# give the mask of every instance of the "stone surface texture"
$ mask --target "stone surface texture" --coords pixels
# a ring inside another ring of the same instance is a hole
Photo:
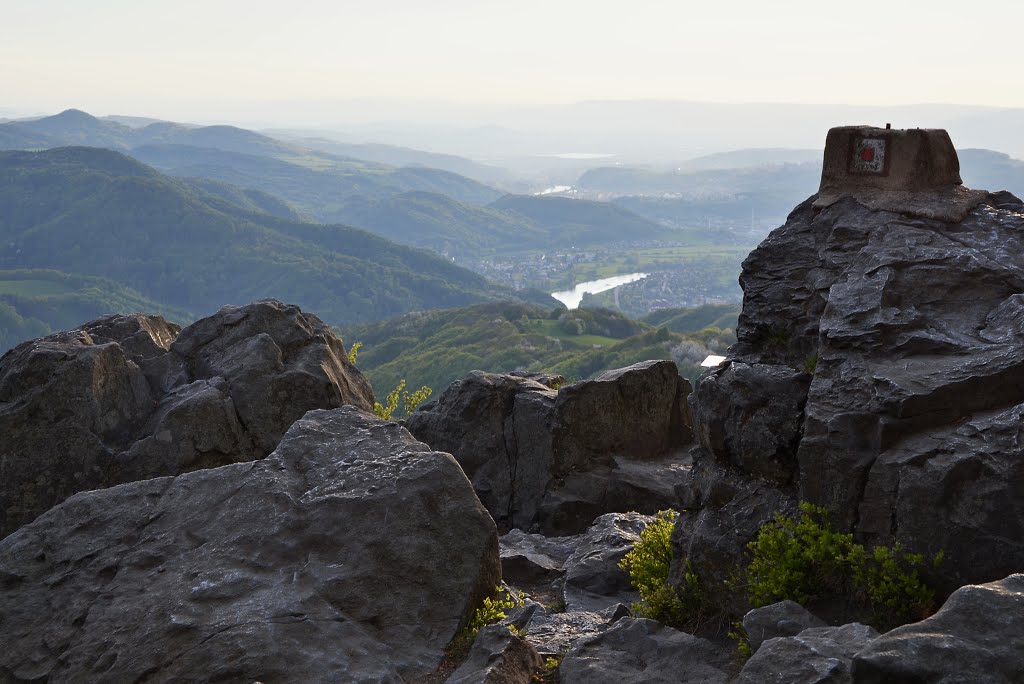
[[[707,451],[695,457],[694,470],[713,471],[698,462],[711,459],[748,481],[745,485],[723,474],[690,489],[701,514],[723,532],[729,526],[729,490],[742,494],[754,486],[775,487],[779,501],[804,499],[826,507],[834,524],[869,544],[898,544],[929,555],[944,549],[946,559],[935,578],[949,591],[965,583],[992,581],[1024,568],[1024,433],[1024,203],[1007,193],[990,193],[959,223],[872,209],[847,196],[823,209],[813,208],[813,197],[801,205],[746,258],[740,279],[745,295],[730,363],[701,377],[691,398],[698,434]],[[746,511],[735,545],[722,547],[719,533],[696,537],[699,523],[677,534],[679,552],[723,556],[739,550],[772,511]],[[764,408],[764,395],[778,393],[780,410]]]
[[[838,627],[816,627],[804,630],[796,636],[775,638],[765,641],[744,666],[735,684],[848,684],[853,681],[851,677],[851,665],[854,654],[879,635],[873,628],[859,623],[852,623]]]
[[[0,681],[277,681],[400,682],[433,672],[446,646],[479,603],[501,581],[496,529],[455,460],[414,440],[404,429],[351,406],[329,411],[312,411],[293,425],[267,459],[76,494],[0,542]]]
[[[691,388],[671,361],[647,361],[556,390],[522,375],[475,372],[450,386],[437,402],[422,407],[405,421],[411,433],[434,448],[452,453],[464,468],[480,498],[502,529],[518,528],[528,532],[563,535],[581,533],[600,513],[635,510],[650,513],[676,504],[672,481],[679,478],[690,462],[683,450],[692,440],[687,400]]]
[[[561,684],[724,684],[731,681],[731,658],[727,650],[708,641],[662,625],[654,620],[625,618],[602,633],[577,641],[567,653],[559,669]]]
[[[936,614],[920,622],[896,628],[873,641],[857,653],[853,665],[854,681],[867,684],[880,684],[888,682],[925,682],[939,684],[1007,684],[1024,680],[1024,574],[1016,574],[992,583],[965,586],[954,592]]]
[[[635,513],[611,513],[600,516],[580,538],[573,553],[564,564],[563,600],[568,611],[600,611],[617,603],[630,604],[639,600],[639,595],[633,588],[628,574],[618,564],[640,539],[640,534],[655,518]]]
[[[543,662],[536,650],[524,639],[514,634],[504,625],[491,625],[480,630],[466,659],[446,681],[450,684],[529,684]]]
[[[308,410],[349,404],[371,410],[374,398],[368,382],[349,362],[341,341],[317,317],[271,299],[240,307],[228,307],[181,330],[160,317],[138,314],[103,317],[74,330],[23,343],[0,359],[0,538],[76,492],[260,458],[270,453],[288,428]]]
[[[764,641],[778,637],[796,636],[806,629],[827,626],[824,622],[794,601],[786,600],[749,611],[743,618],[742,624],[751,648],[755,653]]]

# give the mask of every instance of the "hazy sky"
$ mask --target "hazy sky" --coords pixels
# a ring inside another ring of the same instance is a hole
[[[219,108],[266,100],[327,100],[387,96],[520,104],[632,98],[879,104],[938,102],[1024,107],[1022,32],[1024,5],[1020,0],[831,2],[827,0],[607,1],[599,0],[290,0],[0,0],[0,112],[52,111],[74,106],[98,113],[144,114],[192,119],[215,116]]]

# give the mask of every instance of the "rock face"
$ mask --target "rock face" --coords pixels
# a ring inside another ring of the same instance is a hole
[[[741,280],[745,298],[730,363],[701,377],[691,398],[698,433],[711,459],[751,480],[768,478],[789,501],[801,498],[827,507],[834,522],[868,544],[899,542],[909,549],[930,554],[945,550],[941,576],[949,590],[967,582],[989,581],[1024,568],[1024,451],[1021,428],[1024,411],[1024,203],[1007,193],[988,194],[961,222],[949,222],[872,209],[847,196],[820,210],[807,200],[745,260]],[[693,542],[681,533],[678,540],[681,553]]]
[[[883,635],[858,652],[854,660],[854,681],[863,683],[914,682],[999,684],[1024,681],[1024,579],[1024,574],[1015,574],[1002,580],[978,586],[965,586],[953,593],[939,612],[924,621],[897,628]]]
[[[437,402],[424,406],[406,420],[408,429],[419,439],[456,457],[474,484],[479,497],[501,527],[556,534],[581,533],[601,512],[637,510],[651,512],[677,504],[672,484],[689,461],[679,450],[692,440],[686,397],[691,388],[671,361],[652,361],[605,373],[597,378],[555,390],[528,377],[477,372],[449,387]]]
[[[351,406],[329,411],[313,411],[294,424],[267,459],[76,494],[0,542],[0,632],[4,635],[0,661],[0,680],[115,681],[205,679],[219,681],[401,681],[430,673],[441,660],[443,649],[478,604],[501,581],[496,529],[456,462],[447,454],[432,452],[396,424],[381,421]]]
[[[0,500],[0,538],[76,492],[260,458],[271,452],[289,426],[309,409],[353,405],[372,410],[373,394],[369,384],[349,362],[341,341],[316,317],[275,301],[263,301],[241,307],[229,307],[182,330],[155,315],[107,316],[74,330],[21,344],[0,358]]]

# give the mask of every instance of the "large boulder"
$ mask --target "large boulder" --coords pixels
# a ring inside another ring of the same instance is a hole
[[[348,404],[371,410],[374,398],[369,384],[349,362],[341,341],[316,317],[270,299],[241,307],[226,307],[182,330],[158,316],[132,315],[106,316],[74,330],[23,343],[0,358],[0,499],[0,538],[76,492],[259,458],[271,453],[289,426],[309,409],[337,407]]]
[[[356,681],[399,682],[431,673],[440,662],[446,645],[501,579],[496,529],[455,460],[414,440],[403,428],[352,407],[309,413],[292,426],[267,459],[76,494],[0,542],[0,634],[0,680],[63,681],[213,680],[218,681]]]
[[[773,638],[795,636],[807,629],[827,626],[824,622],[794,601],[786,600],[751,610],[742,619],[743,630],[746,632],[751,650],[755,653],[765,641]]]
[[[864,684],[898,682],[1005,684],[1024,681],[1024,579],[1024,574],[1015,574],[1002,580],[978,586],[965,586],[954,592],[936,614],[920,622],[896,628],[868,644],[856,654],[853,663],[854,681]]]
[[[754,483],[765,477],[796,497],[826,507],[833,522],[870,545],[900,543],[911,550],[932,554],[944,549],[946,560],[936,577],[948,591],[967,582],[987,582],[1024,568],[1024,453],[1020,432],[1024,403],[1024,203],[1007,193],[974,193],[973,207],[961,221],[945,221],[912,212],[883,211],[846,196],[821,209],[806,201],[745,260],[741,277],[744,303],[730,365],[701,378],[692,399],[697,431],[707,449],[696,461],[713,458]],[[752,531],[772,513],[766,510],[743,528]],[[689,538],[681,534],[680,547],[703,546]],[[750,534],[731,546],[740,551]]]
[[[595,379],[556,389],[533,378],[512,374],[490,374],[477,371],[450,386],[437,401],[421,408],[405,421],[413,435],[437,449],[452,453],[461,463],[482,501],[502,529],[517,528],[549,534],[572,534],[584,531],[596,516],[606,512],[636,510],[651,513],[676,503],[671,480],[689,463],[681,449],[693,440],[686,397],[691,388],[671,361],[649,361],[600,375]]]
[[[872,627],[858,623],[834,627],[811,627],[794,636],[773,638],[765,641],[744,666],[735,684],[852,684],[851,672],[854,655],[879,635]]]

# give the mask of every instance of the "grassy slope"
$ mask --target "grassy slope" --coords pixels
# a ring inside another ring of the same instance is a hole
[[[682,334],[653,328],[610,311],[586,310],[567,311],[519,304],[492,303],[450,310],[422,312],[372,324],[348,327],[342,331],[347,344],[362,342],[357,364],[381,395],[405,378],[410,387],[428,386],[438,392],[473,370],[504,372],[516,370],[558,372],[572,380],[583,379],[602,371],[649,359],[675,358],[685,376],[693,378],[700,372],[699,363],[711,349],[721,352],[733,339],[714,328],[694,334]]]

